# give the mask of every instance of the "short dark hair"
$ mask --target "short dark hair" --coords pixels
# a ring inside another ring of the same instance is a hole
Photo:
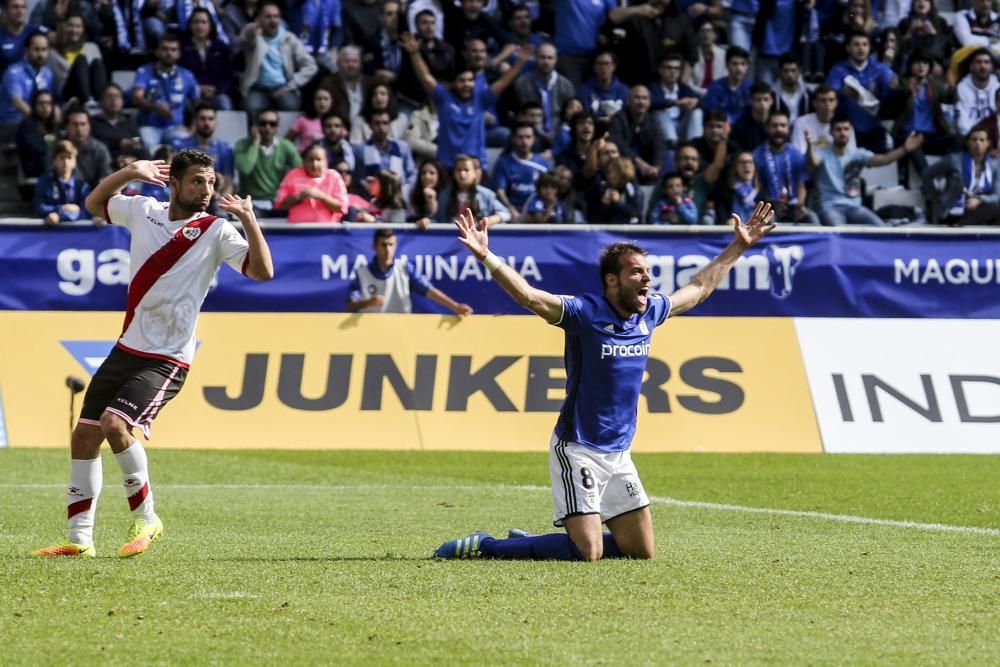
[[[853,127],[850,118],[845,115],[842,116],[838,114],[834,116],[831,120],[830,126],[832,130],[834,125],[842,124],[846,124]]]
[[[429,9],[424,9],[416,13],[414,17],[414,23],[419,20],[421,16],[428,15],[435,19],[435,23],[437,21],[437,17],[434,12]]]
[[[384,238],[391,238],[396,236],[395,231],[390,228],[381,228],[375,230],[373,236],[373,245],[377,245],[378,241]]]
[[[825,83],[820,85],[813,91],[812,95],[813,99],[821,95],[832,93],[836,95],[837,91],[833,87]]]
[[[42,38],[45,42],[48,47],[48,39],[45,33],[37,32],[29,35],[25,42],[25,48],[30,47],[31,42],[34,38],[38,37]]]
[[[321,126],[325,125],[326,121],[332,118],[338,118],[347,130],[350,130],[350,124],[349,119],[345,118],[335,110],[332,110],[325,113],[321,118]]]
[[[797,66],[801,66],[799,59],[794,53],[790,52],[785,54],[778,57],[778,65],[779,69],[787,64],[793,64]]]
[[[254,122],[257,123],[259,122],[261,116],[266,113],[274,114],[278,117],[278,111],[273,108],[267,107],[257,111],[254,118]]]
[[[853,39],[858,38],[863,38],[867,40],[871,43],[871,38],[869,34],[861,30],[854,29],[848,32],[845,41],[845,45],[850,43]]]
[[[181,180],[188,167],[195,166],[214,169],[215,165],[213,158],[204,152],[192,149],[184,149],[177,153],[173,158],[170,165],[170,178]]]
[[[726,123],[730,121],[727,113],[718,109],[714,109],[705,114],[704,125],[713,122],[717,122]]]
[[[772,88],[764,82],[759,82],[752,85],[750,89],[750,93],[751,97],[758,95],[765,94],[770,95],[773,101],[774,95]]]
[[[540,191],[544,187],[552,187],[558,189],[559,185],[559,178],[554,174],[556,173],[549,171],[551,172],[545,172],[539,175],[538,179],[535,184],[536,192]]]
[[[788,119],[790,118],[789,113],[779,108],[775,108],[769,113],[767,121],[769,124],[772,119],[777,116],[782,116]]]
[[[205,100],[200,100],[194,105],[193,112],[194,116],[197,116],[201,111],[205,110],[209,110],[213,112],[213,113],[217,113],[217,110],[213,104]]]
[[[725,53],[725,59],[726,65],[735,58],[741,58],[749,62],[750,58],[749,52],[744,48],[737,46],[729,46]]]
[[[515,134],[518,130],[526,128],[530,129],[534,135],[535,127],[531,123],[525,122],[516,122],[511,130],[511,135]]]
[[[638,254],[643,256],[647,256],[647,251],[638,245],[632,242],[618,242],[604,248],[600,256],[599,266],[602,289],[606,289],[605,277],[609,274],[617,275],[621,269],[621,262],[623,258],[633,254]]]
[[[164,42],[171,42],[181,44],[182,40],[179,34],[171,31],[167,31],[162,34],[158,39],[156,44],[157,48]]]

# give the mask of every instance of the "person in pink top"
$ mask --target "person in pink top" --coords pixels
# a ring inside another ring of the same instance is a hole
[[[316,222],[340,222],[348,209],[348,195],[347,188],[340,174],[335,170],[328,168],[325,148],[315,143],[307,149],[303,155],[303,165],[288,172],[279,186],[276,198],[276,208],[287,210],[289,223]]]
[[[304,151],[314,143],[324,138],[321,119],[332,108],[333,100],[331,93],[324,89],[317,89],[313,97],[312,109],[296,119],[286,134],[286,138],[295,142],[300,153]]]

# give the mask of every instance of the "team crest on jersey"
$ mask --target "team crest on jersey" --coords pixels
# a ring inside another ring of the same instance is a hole
[[[201,234],[201,229],[197,227],[187,227],[183,229],[183,233],[184,237],[191,241],[196,240]]]
[[[640,320],[638,327],[641,334],[645,335],[649,335],[650,332],[645,320]]]

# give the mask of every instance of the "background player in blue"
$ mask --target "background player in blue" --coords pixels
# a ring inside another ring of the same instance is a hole
[[[456,219],[461,241],[484,264],[495,280],[515,301],[566,332],[567,394],[550,443],[550,469],[554,506],[554,525],[566,528],[566,533],[531,535],[513,529],[507,539],[497,539],[480,530],[466,537],[446,542],[433,554],[439,558],[483,557],[513,559],[597,560],[603,557],[654,558],[655,544],[649,502],[629,453],[636,426],[638,398],[648,358],[652,330],[671,316],[682,314],[707,299],[741,256],[774,228],[770,204],[759,202],[745,226],[735,213],[730,218],[736,235],[728,247],[694,276],[691,282],[668,296],[650,292],[651,273],[644,249],[632,243],[616,243],[604,249],[599,263],[603,294],[578,297],[557,296],[533,287],[489,250],[486,225],[477,225],[471,214],[465,212]],[[603,532],[602,523],[606,523],[611,533]]]

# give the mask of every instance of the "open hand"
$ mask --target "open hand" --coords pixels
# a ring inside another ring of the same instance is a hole
[[[162,187],[166,187],[170,177],[170,165],[162,160],[140,160],[132,163],[130,167],[133,173],[133,180],[138,180]]]
[[[485,258],[488,252],[488,239],[487,226],[485,220],[481,220],[478,226],[471,211],[467,210],[459,214],[455,219],[455,223],[461,233],[458,240],[466,246],[474,256],[475,256],[481,261]]]
[[[739,216],[733,212],[728,221],[734,225],[737,242],[745,249],[750,248],[778,225],[772,222],[774,214],[770,204],[765,202],[758,202],[753,213],[747,223],[743,225]]]
[[[253,210],[251,197],[249,194],[244,198],[234,194],[228,194],[223,196],[219,199],[218,206],[219,209],[240,218],[253,215]]]

